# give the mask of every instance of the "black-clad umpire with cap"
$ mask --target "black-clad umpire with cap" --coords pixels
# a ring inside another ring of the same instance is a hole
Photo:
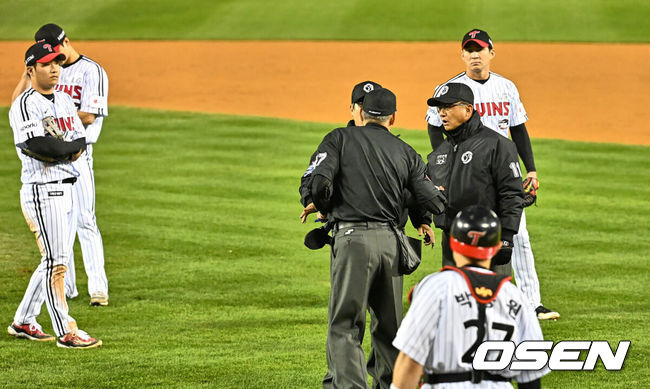
[[[425,210],[418,207],[413,197],[410,192],[406,189],[403,204],[404,208],[401,214],[399,227],[403,229],[409,218],[420,236],[425,235],[425,245],[429,245],[433,244],[435,238],[434,233],[430,226],[432,222],[431,214]],[[353,126],[363,126],[361,115],[363,108],[363,101],[366,95],[374,90],[382,88],[381,84],[368,80],[356,84],[353,88],[351,95],[350,113],[352,118],[347,124],[348,127]],[[320,160],[318,149],[312,155],[310,159],[310,164],[306,171],[301,178],[301,183],[299,191],[301,196],[301,202],[304,208],[300,216],[303,225],[306,221],[308,215],[317,211],[313,203],[311,193],[313,170]],[[327,216],[321,212],[318,212],[318,218],[322,221],[327,220]]]
[[[495,211],[501,221],[503,247],[493,259],[493,267],[497,272],[509,276],[511,271],[509,264],[512,248],[513,236],[517,233],[523,207],[523,194],[521,182],[521,173],[516,147],[512,141],[483,125],[478,114],[473,107],[474,96],[472,91],[467,85],[459,83],[448,83],[437,91],[435,95],[427,101],[429,105],[437,107],[444,126],[445,141],[428,156],[427,172],[433,183],[442,189],[447,198],[448,204],[445,212],[434,217],[434,224],[443,231],[442,242],[443,266],[454,266],[452,252],[449,246],[449,230],[453,219],[460,210],[471,205],[481,205]]]
[[[398,273],[398,243],[394,229],[397,225],[403,208],[403,189],[409,189],[419,205],[435,214],[444,210],[444,199],[425,174],[425,165],[421,158],[411,147],[389,131],[395,120],[396,97],[389,89],[375,89],[365,96],[361,115],[364,125],[339,128],[327,134],[318,148],[321,159],[313,171],[312,196],[317,209],[327,214],[331,221],[335,222],[331,262],[331,288],[328,311],[327,361],[329,371],[323,382],[324,388],[367,388],[367,375],[364,352],[361,346],[365,329],[367,309],[377,324],[372,328],[376,360],[374,369],[379,381],[374,383],[374,387],[389,388],[392,378],[392,370],[398,352],[391,343],[402,320],[402,278]]]
[[[368,80],[356,84],[353,88],[351,95],[351,99],[350,110],[351,118],[347,124],[347,126],[363,125],[361,118],[361,113],[363,105],[363,101],[366,95],[373,90],[382,88],[381,84]],[[308,215],[317,211],[313,203],[311,194],[312,174],[313,170],[320,159],[318,155],[318,149],[312,155],[310,159],[310,164],[301,179],[301,184],[299,190],[301,197],[301,203],[305,208],[300,217],[304,225]],[[325,215],[321,213],[317,216],[320,218]]]

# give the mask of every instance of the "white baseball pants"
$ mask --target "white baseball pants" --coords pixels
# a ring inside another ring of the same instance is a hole
[[[41,255],[41,262],[32,275],[26,291],[14,317],[14,322],[18,324],[34,324],[40,312],[43,301],[45,301],[56,335],[61,336],[77,328],[75,320],[69,314],[64,289],[64,276],[66,272],[66,267],[72,248],[70,241],[70,232],[73,227],[73,184],[54,183],[56,184],[23,184],[20,193],[21,205],[24,216],[30,229],[34,233]]]
[[[72,239],[72,245],[76,234],[79,238],[85,270],[88,277],[88,291],[89,296],[96,292],[104,292],[108,297],[108,283],[104,266],[104,254],[102,238],[96,221],[95,210],[95,188],[92,153],[92,145],[88,145],[86,152],[74,163],[75,169],[80,173],[74,189],[75,200],[74,215],[76,222],[76,228],[73,232]],[[68,270],[65,280],[67,295],[73,297],[78,295],[76,283],[76,274],[74,264],[74,254],[71,250],[68,265]]]

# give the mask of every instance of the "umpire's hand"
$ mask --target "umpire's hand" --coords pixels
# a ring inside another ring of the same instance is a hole
[[[306,223],[307,217],[309,214],[317,212],[317,211],[313,202],[311,203],[309,203],[303,210],[300,216],[301,221],[303,224]]]

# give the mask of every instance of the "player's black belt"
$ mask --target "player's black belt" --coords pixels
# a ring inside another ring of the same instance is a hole
[[[342,221],[336,223],[335,228],[334,227],[335,232],[341,229],[356,227],[365,227],[371,229],[386,228],[390,228],[391,224],[387,222],[365,221]]]
[[[430,384],[448,383],[455,382],[471,381],[473,383],[479,383],[482,381],[495,381],[510,382],[512,379],[496,375],[494,375],[487,372],[474,370],[468,372],[460,373],[438,374],[425,375],[424,382]]]
[[[77,178],[75,177],[71,177],[61,180],[57,180],[48,182],[45,184],[74,184],[77,180]]]

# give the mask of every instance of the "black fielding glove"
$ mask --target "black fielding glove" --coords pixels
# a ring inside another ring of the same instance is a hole
[[[312,230],[306,234],[304,242],[305,246],[312,250],[316,250],[321,248],[325,246],[325,244],[331,244],[332,239],[329,234],[329,228],[324,226]]]
[[[502,241],[503,244],[501,248],[497,253],[492,259],[492,265],[504,265],[510,262],[511,260],[513,246],[513,242],[505,240]]]

